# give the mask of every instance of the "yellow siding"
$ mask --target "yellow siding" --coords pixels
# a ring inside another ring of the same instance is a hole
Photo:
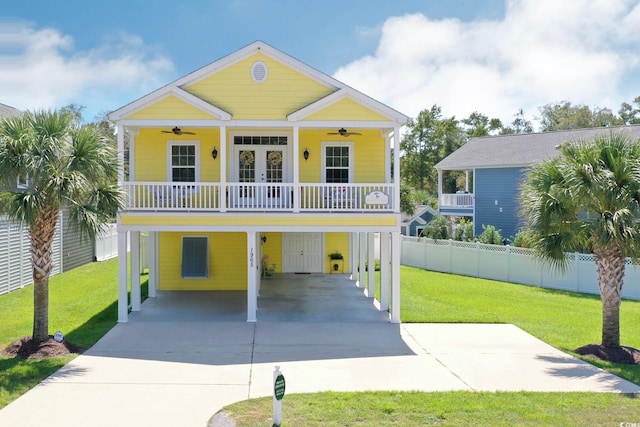
[[[234,119],[286,119],[287,115],[331,93],[330,89],[286,66],[260,53],[256,54],[214,74],[209,77],[186,88],[187,91],[220,108],[232,114]],[[254,82],[251,76],[251,68],[255,61],[262,61],[268,68],[268,75],[266,81],[259,83]]]
[[[344,273],[350,272],[350,267],[351,265],[349,257],[349,233],[339,233],[331,232],[329,233],[325,233],[325,247],[326,251],[325,264],[325,272],[331,272],[334,263],[339,263],[341,272],[344,267]],[[342,262],[333,260],[331,260],[328,255],[335,252],[340,252],[344,258]],[[341,266],[343,262],[344,266]]]
[[[178,141],[183,140],[200,141],[200,178],[202,182],[218,182],[220,173],[220,156],[215,161],[210,154],[215,145],[220,152],[220,137],[218,129],[208,129],[198,128],[191,129],[196,135],[179,135],[160,133],[166,128],[143,128],[135,138],[135,181],[167,181],[167,161],[167,140]]]
[[[277,226],[281,227],[298,226],[320,227],[325,226],[329,227],[334,226],[350,227],[365,226],[395,227],[399,225],[399,216],[395,214],[357,215],[340,216],[334,215],[303,215],[305,214],[283,216],[269,215],[250,216],[230,215],[217,216],[167,215],[132,215],[122,214],[120,223],[125,226],[139,226],[143,225],[156,226],[220,226],[235,227],[254,226],[258,227]]]
[[[282,233],[272,232],[261,233],[267,237],[267,242],[262,245],[261,249],[262,257],[268,256],[268,264],[276,264],[276,272],[282,272]]]
[[[300,130],[300,182],[322,182],[322,159],[323,155],[321,147],[323,142],[352,142],[355,156],[354,179],[355,183],[383,183],[385,178],[385,158],[383,154],[385,149],[385,141],[379,131],[352,129],[363,134],[361,135],[354,135],[346,138],[338,135],[327,135],[327,130]],[[308,161],[304,160],[303,153],[305,148],[309,149],[310,155]]]
[[[247,290],[247,258],[246,233],[196,233],[178,232],[172,233],[164,232],[159,234],[159,290]],[[209,238],[209,277],[205,279],[182,279],[181,273],[182,236],[205,236]]]
[[[389,120],[389,118],[366,107],[349,98],[345,98],[305,118],[304,120],[363,120],[380,121]]]
[[[201,110],[173,96],[169,96],[127,117],[129,119],[203,119],[207,120],[216,119],[218,118]]]

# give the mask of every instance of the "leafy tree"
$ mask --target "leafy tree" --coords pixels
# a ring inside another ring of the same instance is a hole
[[[566,253],[590,247],[597,266],[600,294],[603,307],[602,345],[606,347],[620,347],[619,320],[619,311],[625,266],[625,257],[631,257],[634,262],[640,261],[640,225],[637,220],[640,214],[640,140],[632,141],[623,135],[612,133],[603,134],[591,140],[565,144],[560,147],[560,157],[535,166],[530,172],[521,192],[521,213],[531,233],[533,247],[541,258],[557,268],[565,269],[567,265]]]
[[[424,190],[433,194],[437,194],[437,175],[434,165],[454,151],[466,142],[464,132],[458,127],[458,121],[453,117],[443,119],[440,106],[434,105],[428,110],[421,111],[416,119],[412,120],[407,126],[408,130],[403,137],[400,146],[403,153],[401,164],[401,175],[405,183],[417,190]]]
[[[503,128],[502,122],[497,118],[490,119],[486,116],[476,111],[474,111],[469,117],[460,121],[466,126],[465,131],[468,138],[472,138],[486,136],[495,134]]]
[[[640,95],[633,100],[631,104],[623,102],[618,113],[622,122],[627,125],[632,124],[640,124]]]
[[[533,127],[532,122],[526,119],[523,109],[521,109],[513,116],[515,117],[510,126],[503,127],[499,133],[503,135],[508,134],[518,134],[533,133]]]
[[[497,230],[493,225],[486,226],[482,224],[483,232],[479,235],[477,239],[479,243],[489,244],[502,245],[504,241],[504,237],[500,233],[501,230]]]
[[[114,215],[122,204],[122,195],[116,184],[117,176],[117,163],[116,150],[105,139],[95,126],[74,126],[74,115],[62,110],[29,112],[20,117],[7,118],[0,122],[0,183],[8,187],[20,176],[25,178],[27,185],[25,191],[5,191],[0,194],[0,209],[13,220],[28,225],[31,242],[31,252],[34,287],[34,306],[33,341],[40,342],[48,340],[48,285],[52,267],[52,244],[60,211],[65,208],[69,209],[71,223],[79,227],[85,236],[95,236]]]
[[[541,115],[539,119],[541,126],[543,132],[582,128],[611,126],[623,124],[622,120],[616,116],[608,108],[594,108],[592,111],[587,105],[574,105],[567,100],[553,104],[548,104],[540,108]]]
[[[412,189],[404,183],[401,183],[400,188],[400,209],[402,213],[409,215],[413,215],[415,209],[416,203],[413,194]]]
[[[441,215],[437,215],[423,228],[422,232],[421,237],[427,237],[435,240],[442,239],[449,239],[451,235],[451,224],[445,217]]]

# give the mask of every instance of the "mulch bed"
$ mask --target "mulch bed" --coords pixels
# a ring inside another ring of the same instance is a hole
[[[640,364],[640,351],[634,348],[621,346],[622,347],[607,347],[597,344],[590,344],[573,350],[576,353],[588,357],[605,361],[622,364]]]
[[[78,354],[82,352],[82,349],[75,345],[64,340],[60,342],[55,341],[51,335],[48,340],[41,343],[34,342],[30,336],[26,336],[15,341],[0,352],[5,356],[10,357],[18,357],[26,359],[38,360],[48,358],[68,355],[74,353]]]

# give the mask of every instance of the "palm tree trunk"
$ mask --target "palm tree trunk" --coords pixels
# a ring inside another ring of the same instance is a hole
[[[33,271],[34,291],[34,318],[32,339],[37,342],[44,342],[49,338],[48,323],[49,293],[49,277],[52,270],[52,245],[58,218],[58,209],[49,209],[42,212],[35,220],[33,224],[30,228],[31,244],[31,254]]]
[[[598,274],[601,300],[603,305],[602,345],[606,347],[620,347],[619,315],[621,300],[621,291],[623,284],[623,280],[625,269],[625,258],[621,247],[612,247],[594,251]]]

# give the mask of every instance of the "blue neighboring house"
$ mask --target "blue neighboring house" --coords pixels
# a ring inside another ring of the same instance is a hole
[[[415,210],[413,216],[405,218],[403,214],[403,220],[401,226],[401,234],[408,236],[420,236],[423,228],[439,213],[436,210],[429,206],[423,205],[418,205]]]
[[[513,238],[522,226],[518,213],[520,186],[530,167],[559,155],[557,148],[561,143],[577,141],[587,141],[601,134],[620,133],[635,139],[640,138],[640,124],[615,127],[579,129],[563,131],[513,135],[490,136],[472,139],[464,145],[437,164],[439,188],[439,213],[445,216],[462,216],[472,218],[475,236],[483,233],[482,225],[492,225],[501,230],[501,234],[507,238]],[[452,194],[443,193],[443,174],[456,170],[466,174],[467,187]]]

